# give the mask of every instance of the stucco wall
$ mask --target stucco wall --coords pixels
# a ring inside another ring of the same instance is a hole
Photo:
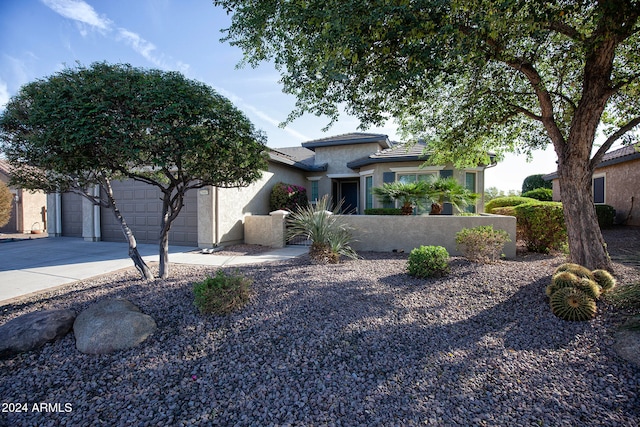
[[[281,181],[286,183],[304,186],[309,192],[309,181],[304,177],[304,172],[270,162],[269,170],[264,172],[261,179],[247,187],[226,189],[209,187],[198,194],[198,247],[210,247],[216,244],[230,244],[244,242],[244,233],[243,220],[246,215],[265,215],[269,213],[269,199],[271,190],[276,183]]]
[[[605,175],[605,204],[612,206],[616,211],[616,221],[620,223],[627,219],[630,213],[630,217],[626,224],[629,225],[640,226],[640,159],[638,159],[596,169],[593,176]],[[560,201],[560,188],[558,178],[552,181],[553,187],[553,201]]]
[[[451,255],[461,255],[456,246],[455,239],[456,233],[464,228],[470,228],[483,225],[493,225],[494,229],[502,229],[509,233],[511,241],[505,245],[503,252],[507,258],[515,258],[516,254],[516,217],[494,215],[470,216],[385,216],[356,215],[358,216],[344,216],[340,219],[353,228],[353,241],[351,246],[357,251],[371,251],[386,252],[394,250],[401,250],[407,252],[422,245],[436,245],[445,247]]]

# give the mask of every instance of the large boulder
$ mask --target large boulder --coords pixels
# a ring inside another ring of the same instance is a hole
[[[8,357],[17,353],[33,350],[42,346],[46,343],[54,340],[67,334],[70,330],[73,324],[75,317],[75,313],[70,310],[47,310],[29,313],[11,320],[0,327],[0,358]]]
[[[104,354],[134,347],[142,342],[157,329],[156,323],[152,317],[143,313],[132,303],[124,299],[107,299],[94,304],[79,314],[73,326],[77,348],[81,353],[96,354]]]

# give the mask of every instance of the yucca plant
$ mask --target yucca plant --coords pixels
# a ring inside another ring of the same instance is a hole
[[[347,225],[341,223],[337,215],[340,211],[342,203],[339,203],[333,211],[329,210],[330,202],[328,197],[324,195],[315,206],[311,205],[300,208],[289,217],[288,224],[288,238],[303,236],[312,241],[309,253],[313,260],[325,263],[337,263],[342,255],[354,259],[358,258],[357,254],[349,245],[351,238],[350,230]]]

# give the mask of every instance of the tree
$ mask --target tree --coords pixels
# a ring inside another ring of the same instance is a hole
[[[552,181],[547,181],[542,178],[543,174],[536,174],[532,175],[526,177],[523,182],[522,189],[522,193],[534,190],[539,188],[543,188],[552,189]]]
[[[419,206],[426,197],[429,190],[429,184],[425,181],[420,181],[407,183],[399,181],[394,182],[386,183],[379,187],[374,187],[371,191],[378,197],[382,203],[391,203],[398,200],[402,205],[401,209],[403,215],[412,215],[414,207]]]
[[[488,162],[488,151],[502,156],[505,151],[529,152],[552,143],[558,158],[558,174],[568,233],[571,260],[592,268],[612,268],[597,221],[592,196],[591,179],[594,168],[614,142],[624,137],[640,123],[639,27],[640,3],[636,0],[601,0],[536,2],[527,0],[500,1],[464,0],[407,2],[336,0],[293,2],[257,2],[246,0],[214,0],[214,4],[223,6],[234,15],[224,39],[243,49],[246,62],[254,66],[265,60],[273,60],[281,73],[285,92],[297,95],[297,104],[288,121],[308,112],[337,119],[342,109],[360,118],[363,127],[384,122],[389,116],[396,119],[406,135],[426,138],[433,164],[452,159],[458,165],[476,165],[481,161]],[[598,128],[605,132],[605,140],[594,155],[590,156]]]
[[[460,184],[452,177],[446,178],[438,178],[428,183],[427,197],[433,201],[431,211],[431,215],[437,215],[442,213],[444,203],[447,202],[459,211],[461,211],[467,206],[476,201],[479,195],[472,192]]]
[[[5,150],[9,159],[25,170],[32,165],[45,170],[37,185],[45,186],[54,175],[71,181],[76,180],[81,188],[99,182],[109,197],[110,179],[126,177],[156,186],[161,190],[163,203],[160,234],[160,278],[168,277],[168,235],[171,225],[182,209],[187,191],[208,186],[227,188],[245,186],[259,178],[267,163],[264,151],[264,137],[232,103],[204,84],[187,79],[179,73],[135,68],[128,65],[97,63],[88,68],[66,69],[50,78],[23,87],[17,97],[11,100],[0,122]],[[115,209],[115,199],[108,197],[109,204]],[[20,176],[28,182],[29,172]],[[39,156],[45,155],[46,162]]]
[[[0,181],[0,227],[5,226],[9,221],[11,217],[11,213],[13,204],[13,195],[7,186],[4,182]]]

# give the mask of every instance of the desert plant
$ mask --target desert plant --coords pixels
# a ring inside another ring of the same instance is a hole
[[[441,246],[421,246],[411,251],[408,259],[407,268],[408,274],[419,278],[434,277],[439,277],[448,273],[449,269],[449,254],[445,248]]]
[[[580,280],[580,278],[574,274],[568,271],[559,271],[553,275],[551,283],[547,286],[546,290],[546,294],[549,298],[558,290],[562,288],[569,287],[575,287]]]
[[[456,234],[456,243],[462,250],[465,257],[472,261],[481,262],[494,262],[500,258],[505,243],[510,242],[509,234],[504,230],[494,230],[490,224],[486,226],[480,226],[473,228],[464,228]]]
[[[612,290],[616,286],[616,281],[614,277],[607,270],[598,269],[591,272],[593,276],[595,281],[601,286],[603,292],[607,292]]]
[[[489,202],[485,204],[485,212],[490,213],[494,213],[494,208],[508,207],[512,207],[517,206],[521,204],[528,203],[534,203],[539,202],[535,199],[526,197],[518,196],[507,196],[505,197],[501,197],[490,200]]]
[[[615,287],[612,291],[608,293],[606,299],[612,303],[615,306],[619,308],[629,309],[632,315],[640,315],[640,281],[635,283],[627,284]]]
[[[393,203],[395,200],[402,204],[401,210],[403,215],[412,215],[414,207],[419,206],[424,202],[429,188],[427,182],[421,181],[407,183],[399,181],[387,183],[380,187],[374,187],[372,190],[374,195],[376,195],[382,203]]]
[[[270,211],[281,210],[286,210],[292,212],[301,207],[306,207],[308,203],[306,188],[301,186],[279,182],[274,185],[271,191],[270,198]]]
[[[252,280],[241,275],[237,274],[226,274],[222,270],[218,270],[214,277],[209,276],[204,281],[193,284],[194,299],[194,303],[201,313],[206,314],[213,314],[224,315],[242,307],[249,301],[251,289]]]
[[[319,262],[337,263],[342,255],[354,259],[359,257],[349,244],[351,237],[350,229],[344,224],[340,223],[339,214],[342,204],[338,204],[333,211],[329,211],[330,203],[328,196],[323,196],[315,206],[311,205],[299,208],[291,214],[288,220],[288,238],[304,236],[312,242],[309,253],[311,258]]]
[[[441,213],[445,202],[450,203],[456,210],[461,211],[466,207],[474,202],[478,199],[479,195],[471,191],[459,183],[452,177],[446,178],[439,178],[429,182],[428,185],[427,197],[433,201],[430,214],[436,215]]]
[[[602,292],[602,288],[593,280],[586,278],[580,278],[580,279],[575,286],[578,289],[584,292],[591,298],[595,300],[599,299]]]
[[[553,195],[552,189],[546,188],[538,188],[522,193],[522,197],[527,197],[535,199],[541,201],[552,201]]]
[[[553,313],[558,317],[564,320],[573,321],[584,321],[592,319],[596,313],[596,305],[595,300],[589,297],[585,292],[574,287],[566,287],[558,290],[551,295],[550,300],[550,305]]]
[[[10,220],[13,202],[13,196],[9,189],[4,182],[0,181],[0,227],[6,225]]]
[[[579,278],[586,278],[591,280],[595,280],[593,273],[587,268],[575,263],[563,263],[556,268],[555,273],[563,272],[564,271],[573,273],[575,275]]]

